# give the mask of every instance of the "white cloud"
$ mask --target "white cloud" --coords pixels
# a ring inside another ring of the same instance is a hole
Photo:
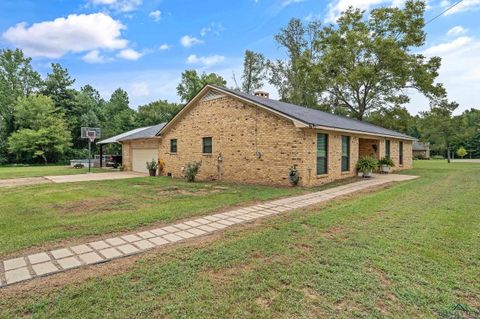
[[[159,50],[162,51],[169,50],[172,46],[168,44],[164,43],[166,44],[163,44],[159,46]]]
[[[101,55],[99,50],[93,50],[89,52],[82,57],[82,60],[88,63],[95,64],[99,63],[103,63],[107,62],[108,59],[105,56]]]
[[[150,95],[151,93],[151,91],[149,85],[145,82],[139,82],[137,83],[133,83],[131,89],[131,95],[134,97],[145,97]]]
[[[198,56],[194,54],[188,56],[187,61],[188,64],[200,64],[204,66],[211,66],[219,63],[224,61],[225,57],[220,55],[202,56]]]
[[[101,6],[105,6],[110,9],[117,11],[126,13],[127,12],[135,11],[138,7],[142,5],[143,1],[144,0],[86,0],[90,3],[94,5]]]
[[[214,22],[210,23],[207,27],[203,27],[200,31],[200,35],[203,37],[204,37],[210,33],[211,33],[218,36],[221,32],[225,30],[225,29],[222,24]]]
[[[139,52],[132,49],[123,49],[125,50],[121,50],[116,56],[123,59],[135,61],[139,59],[143,54]]]
[[[463,47],[473,41],[471,37],[463,36],[449,42],[444,43],[433,46],[430,47],[426,49],[423,53],[428,56],[444,54],[447,53],[462,49]]]
[[[326,22],[333,23],[337,20],[341,13],[346,10],[351,6],[363,10],[369,10],[373,7],[386,4],[393,6],[401,6],[404,2],[404,0],[364,0],[360,1],[356,0],[334,0],[328,4],[327,9],[327,13],[325,18]]]
[[[188,35],[184,35],[180,40],[181,45],[185,47],[190,47],[194,45],[203,43],[204,41],[194,37]]]
[[[103,13],[70,15],[66,18],[58,18],[52,21],[47,21],[36,23],[30,26],[23,22],[11,27],[4,32],[2,36],[8,42],[24,50],[27,55],[35,57],[39,57],[58,58],[70,52],[83,52],[98,49],[121,49],[127,47],[128,41],[121,38],[121,31],[126,27],[120,22]]]
[[[480,9],[480,0],[464,0],[457,5],[456,5],[446,12],[445,11],[445,15],[449,15],[457,13],[462,12],[472,11]]]
[[[156,10],[151,12],[150,11],[149,16],[154,19],[153,20],[157,22],[161,20],[161,12],[160,10]]]
[[[447,35],[452,36],[463,34],[467,32],[467,31],[468,30],[461,26],[456,26],[452,28],[447,32]]]
[[[284,7],[291,5],[291,4],[303,2],[305,0],[284,0],[281,2],[281,6]]]

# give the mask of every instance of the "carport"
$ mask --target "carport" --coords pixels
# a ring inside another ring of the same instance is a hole
[[[146,172],[145,162],[153,159],[158,161],[158,137],[155,136],[166,123],[160,123],[162,124],[139,128],[114,136],[98,142],[97,143],[100,149],[100,166],[103,167],[103,146],[105,145],[117,143],[122,145],[122,166],[127,170],[139,172]]]

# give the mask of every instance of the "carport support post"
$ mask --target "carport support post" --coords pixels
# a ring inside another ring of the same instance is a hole
[[[100,144],[100,168],[103,168],[103,144]]]

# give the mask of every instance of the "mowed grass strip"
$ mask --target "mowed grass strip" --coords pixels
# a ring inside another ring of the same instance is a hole
[[[35,290],[0,299],[0,317],[31,316],[37,318],[159,317],[176,318],[316,318],[320,317],[361,318],[381,317],[424,318],[451,316],[453,307],[459,302],[473,309],[480,310],[479,281],[480,197],[478,191],[480,184],[480,165],[432,162],[415,162],[416,168],[409,173],[421,175],[421,179],[396,184],[384,190],[330,203],[327,207],[300,210],[264,220],[258,225],[226,231],[222,238],[209,243],[186,245],[165,252],[159,251],[139,260],[123,273],[90,279],[80,283]]]
[[[65,175],[84,174],[88,172],[88,168],[75,169],[67,166],[53,165],[42,166],[0,166],[0,179],[9,179],[31,177],[51,176],[58,175]],[[91,172],[96,173],[109,172],[110,170],[101,169],[97,168],[91,168]]]
[[[179,219],[211,213],[220,209],[240,204],[276,198],[301,193],[305,190],[293,188],[279,188],[221,183],[189,183],[164,177],[147,177],[122,180],[58,184],[48,184],[11,188],[0,188],[0,255],[37,245],[52,243],[63,239],[128,230],[158,222],[168,223]]]

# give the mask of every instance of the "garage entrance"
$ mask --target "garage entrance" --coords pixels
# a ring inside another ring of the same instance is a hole
[[[146,167],[146,162],[148,162],[152,160],[152,159],[157,162],[158,160],[158,149],[156,148],[153,148],[149,149],[132,149],[132,170],[135,172],[149,173]]]

